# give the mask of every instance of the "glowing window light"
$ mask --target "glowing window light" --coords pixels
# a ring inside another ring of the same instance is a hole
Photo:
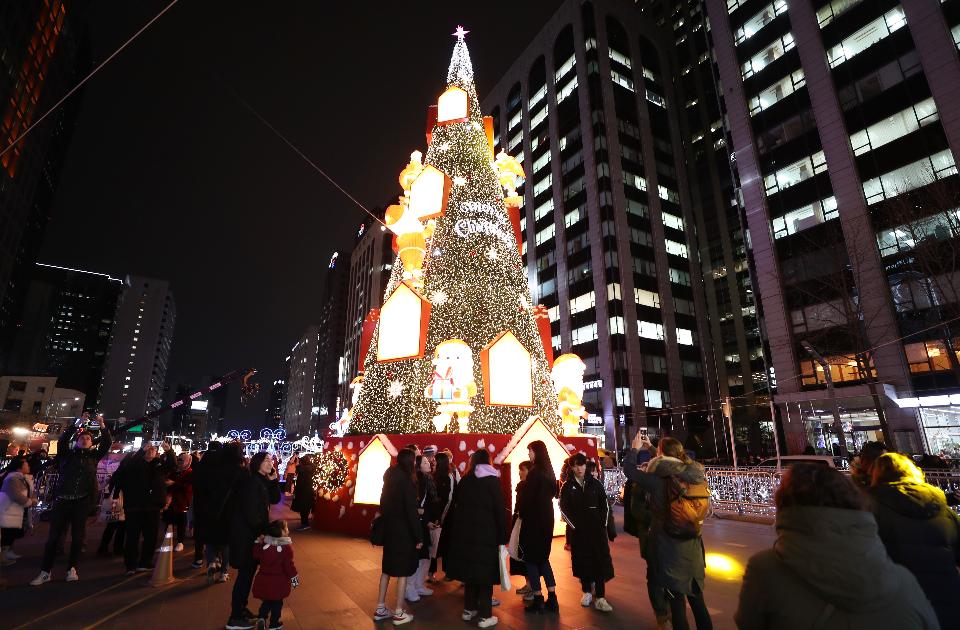
[[[426,220],[442,216],[445,212],[451,185],[451,180],[441,171],[428,164],[411,185],[409,207],[416,219]]]
[[[376,435],[372,440],[359,454],[356,482],[356,488],[354,496],[354,503],[379,505],[383,484],[383,475],[390,466],[392,457],[396,454],[396,450],[386,437],[382,435]]]
[[[496,338],[481,351],[481,359],[485,389],[485,401],[487,405],[495,405],[533,407],[532,359],[530,354],[511,331],[506,331]]]
[[[377,360],[381,362],[423,357],[431,304],[405,282],[399,284],[380,310],[379,327],[379,334],[377,346]]]
[[[460,88],[454,86],[449,88],[438,98],[437,107],[437,124],[441,125],[467,121],[469,115],[469,101],[467,93]]]

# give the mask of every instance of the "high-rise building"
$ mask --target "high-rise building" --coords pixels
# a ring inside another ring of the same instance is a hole
[[[88,1],[43,0],[35,2],[5,2],[0,5],[0,151],[5,151],[0,160],[0,366],[6,366],[17,329],[24,321],[20,314],[51,212],[55,193],[71,136],[79,112],[80,100],[76,95],[56,110],[17,144],[10,146],[59,99],[78,83],[90,64],[86,28]]]
[[[124,282],[124,289],[117,308],[103,379],[100,410],[108,419],[121,418],[132,419],[161,407],[166,384],[166,377],[175,325],[176,311],[173,294],[167,281],[127,275]]]
[[[319,407],[315,398],[315,386],[318,345],[321,333],[317,326],[310,326],[292,348],[287,361],[286,397],[284,420],[286,431],[291,437],[312,435],[318,429],[317,418]]]
[[[522,161],[528,178],[518,191],[525,196],[522,250],[534,298],[548,308],[555,352],[575,352],[587,365],[584,403],[588,411],[603,418],[608,446],[622,445],[627,426],[646,426],[712,442],[707,403],[717,398],[712,379],[705,378],[712,353],[700,270],[693,204],[690,198],[679,119],[681,112],[668,51],[674,42],[629,3],[613,0],[565,1],[484,100],[484,111],[493,115],[495,143]]]
[[[92,411],[99,407],[101,383],[118,300],[123,290],[123,282],[106,274],[45,264],[37,263],[29,288],[23,311],[22,324],[17,332],[8,369],[14,373],[56,376],[58,386],[75,389],[85,393],[85,410]]]
[[[951,404],[960,392],[955,320],[960,312],[955,250],[960,234],[955,156],[960,148],[960,57],[960,2],[923,0],[705,0],[716,71],[723,93],[732,154],[739,177],[738,195],[745,212],[765,330],[776,380],[775,401],[791,453],[810,445],[827,453],[842,441],[852,451],[864,441],[882,437],[903,451],[960,451],[959,406]],[[688,19],[691,8],[678,4],[680,12],[669,17],[673,24]]]
[[[286,383],[282,378],[274,381],[269,391],[268,408],[266,409],[264,426],[272,428],[285,428],[284,420],[286,396]]]
[[[207,433],[213,434],[224,435],[228,431],[229,407],[232,392],[236,391],[235,387],[233,383],[226,383],[207,395],[204,399],[209,403],[206,410],[205,429]],[[219,377],[215,376],[211,376],[208,383],[212,384],[218,382]]]
[[[346,288],[346,299],[343,349],[338,362],[338,383],[339,415],[348,407],[351,396],[349,385],[360,369],[359,360],[362,326],[364,319],[371,309],[379,308],[383,301],[385,289],[390,277],[395,255],[392,249],[392,234],[380,223],[370,218],[359,225],[353,250],[350,255],[349,278]],[[378,214],[382,219],[385,209],[379,209]]]
[[[350,261],[345,257],[341,257],[339,252],[334,252],[328,263],[321,302],[322,306],[319,322],[320,338],[318,348],[317,371],[315,385],[318,409],[318,426],[323,429],[336,419],[340,403],[339,399],[340,361],[343,354]]]

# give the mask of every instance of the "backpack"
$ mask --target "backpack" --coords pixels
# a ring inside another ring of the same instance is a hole
[[[666,512],[664,522],[664,531],[668,536],[679,539],[691,539],[700,537],[703,523],[711,511],[711,493],[705,481],[698,484],[687,483],[674,476],[664,478],[666,503]]]

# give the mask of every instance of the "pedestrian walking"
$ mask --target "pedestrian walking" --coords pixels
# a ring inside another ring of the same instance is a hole
[[[615,576],[608,542],[614,538],[612,514],[603,485],[592,475],[587,473],[587,460],[584,454],[578,453],[568,459],[570,473],[561,490],[560,507],[568,526],[573,575],[580,580],[583,594],[580,606],[589,607],[592,603],[597,610],[610,613],[613,609],[605,597],[605,584]]]
[[[449,507],[456,485],[456,479],[451,469],[451,461],[449,456],[445,451],[435,454],[436,467],[434,473],[434,481],[436,489],[437,499],[436,507],[438,514],[436,522],[432,524],[430,531],[430,551],[431,557],[428,582],[436,582],[436,573],[440,567],[440,561],[442,557],[440,550],[440,542],[444,522],[448,513]]]
[[[377,607],[373,617],[375,621],[392,619],[394,625],[403,625],[413,620],[413,615],[404,610],[404,598],[407,579],[417,571],[419,560],[419,551],[424,543],[419,515],[417,511],[417,491],[415,471],[415,452],[405,447],[398,452],[396,464],[390,467],[384,475],[384,482],[380,502],[380,516],[384,533],[383,540],[382,571],[380,578]],[[386,607],[386,597],[391,576],[397,578],[397,597],[396,608],[392,611]]]
[[[258,565],[258,570],[253,582],[252,593],[254,597],[262,600],[258,615],[267,625],[268,630],[281,630],[283,626],[281,616],[284,601],[290,594],[292,589],[299,586],[298,572],[294,563],[294,554],[287,524],[285,520],[275,520],[269,523],[268,532],[260,541],[254,544],[252,554]]]
[[[461,619],[468,622],[478,617],[478,627],[485,628],[495,626],[499,620],[492,613],[493,584],[500,584],[499,546],[507,543],[507,534],[505,505],[500,483],[500,472],[490,464],[489,451],[480,448],[471,455],[470,470],[461,480],[454,495],[450,510],[451,522],[450,544],[445,559],[446,574],[464,583],[464,608]]]
[[[182,452],[177,459],[177,470],[170,475],[170,484],[167,488],[168,504],[163,514],[163,520],[166,525],[173,525],[175,529],[176,544],[173,551],[178,552],[183,551],[187,522],[187,513],[191,506],[193,490],[192,477],[192,456],[187,452]]]
[[[437,509],[437,494],[433,479],[431,462],[426,456],[422,455],[415,458],[418,494],[418,510],[421,526],[423,545],[419,550],[419,558],[418,567],[413,576],[407,580],[405,598],[409,601],[416,602],[423,596],[429,596],[433,594],[433,590],[427,587],[424,582],[429,571],[430,557],[431,526],[435,526],[438,518]]]
[[[698,630],[711,630],[712,624],[703,595],[705,575],[705,551],[699,531],[699,523],[677,523],[672,517],[674,508],[680,507],[682,485],[705,485],[704,467],[687,457],[680,441],[669,437],[661,438],[656,453],[643,471],[636,466],[639,449],[653,450],[647,435],[638,432],[624,459],[624,475],[635,484],[634,490],[647,494],[652,515],[650,531],[646,540],[648,593],[660,627],[667,627],[669,622],[675,630],[684,630],[689,627],[686,617],[686,606],[688,602]],[[693,526],[693,531],[679,531],[682,525]]]
[[[226,630],[248,630],[255,627],[257,618],[247,607],[250,592],[257,567],[257,561],[252,552],[252,545],[260,537],[268,533],[270,506],[279,502],[281,498],[278,473],[267,452],[259,452],[252,457],[248,468],[243,474],[236,488],[237,496],[231,517],[229,559],[230,565],[238,570],[232,592],[230,617],[226,625]]]
[[[525,610],[532,613],[542,613],[546,610],[556,613],[559,609],[556,593],[556,580],[549,559],[553,539],[554,521],[554,501],[558,493],[557,479],[544,441],[536,440],[528,446],[528,457],[532,466],[527,476],[522,499],[518,504],[520,527],[518,552],[525,564],[533,598]],[[547,588],[547,599],[542,596],[541,577]]]
[[[119,467],[115,475],[113,499],[117,500],[122,492],[125,521],[125,547],[124,558],[127,575],[152,570],[154,553],[157,541],[160,513],[166,503],[167,495],[166,479],[159,460],[157,448],[148,442],[143,448]]]
[[[296,470],[299,463],[299,456],[295,453],[289,457],[286,464],[284,476],[284,488],[286,496],[292,496],[296,474]]]
[[[94,449],[94,436],[88,431],[79,428],[86,421],[82,419],[66,429],[58,441],[57,469],[58,477],[54,492],[55,497],[50,516],[50,527],[39,574],[30,584],[36,586],[49,582],[58,544],[64,537],[69,527],[71,534],[71,544],[69,552],[66,581],[75,581],[79,579],[77,568],[86,533],[86,520],[99,497],[99,488],[96,476],[96,468],[99,461],[109,450],[111,443],[111,434],[106,425],[102,426]]]
[[[30,527],[29,509],[38,503],[33,491],[33,481],[30,464],[25,456],[15,456],[8,464],[0,481],[0,565],[7,566],[16,562],[21,557],[12,550],[14,542],[25,535]]]
[[[195,516],[204,544],[204,556],[208,583],[225,583],[229,576],[229,548],[231,521],[235,504],[239,499],[239,486],[244,474],[245,467],[241,443],[232,442],[218,449],[211,448],[202,461],[204,466],[194,473],[194,496]]]
[[[787,469],[775,494],[777,539],[772,549],[760,552],[749,559],[743,579],[735,620],[740,630],[797,630],[813,628],[824,630],[859,628],[935,629],[940,627],[933,609],[910,570],[891,561],[878,534],[875,516],[864,509],[863,495],[838,470],[817,464],[795,463]]]
[[[932,605],[942,628],[960,628],[960,541],[960,519],[954,511],[948,507],[943,491],[926,483],[924,473],[905,455],[893,452],[882,454],[872,465],[871,508],[876,519],[879,535],[892,561],[907,568],[915,577]]]
[[[300,526],[298,532],[310,529],[309,516],[314,507],[315,495],[312,481],[316,470],[312,455],[304,455],[297,466],[296,471],[297,479],[301,482],[296,485],[292,507],[293,511],[298,512],[300,517]]]

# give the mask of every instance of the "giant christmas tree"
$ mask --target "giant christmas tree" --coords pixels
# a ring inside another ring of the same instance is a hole
[[[513,188],[522,170],[514,159],[492,153],[492,124],[482,117],[463,29],[459,28],[444,91],[439,99],[425,160],[416,151],[400,179],[405,192],[398,205],[388,208],[386,222],[396,235],[397,258],[365,360],[363,384],[351,414],[350,433],[419,433],[460,430],[475,433],[513,433],[533,415],[541,418],[550,426],[558,429],[557,403],[543,340],[550,335],[538,327],[518,244],[517,216],[521,202]]]

